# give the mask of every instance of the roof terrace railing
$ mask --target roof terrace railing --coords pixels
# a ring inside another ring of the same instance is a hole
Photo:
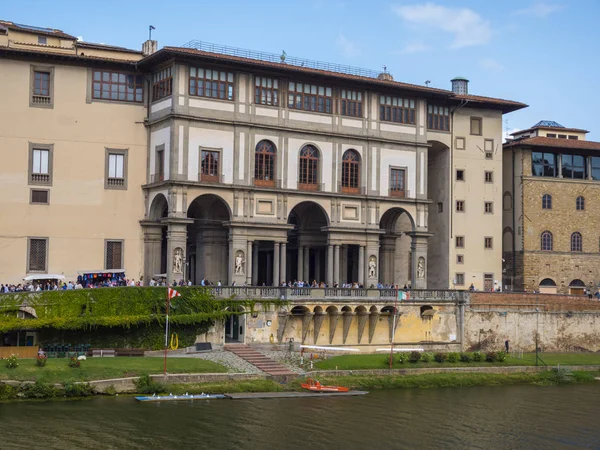
[[[196,40],[192,40],[181,46],[187,48],[213,53],[251,59],[273,63],[285,64],[294,66],[340,73],[351,75],[373,78],[377,78],[380,72],[372,70],[356,67],[332,63],[299,58],[287,55],[284,50],[280,55],[271,53],[233,47]]]

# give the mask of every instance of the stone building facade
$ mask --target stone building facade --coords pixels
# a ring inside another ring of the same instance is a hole
[[[504,283],[517,290],[538,291],[545,293],[560,293],[583,294],[587,289],[594,293],[600,284],[600,160],[600,143],[585,140],[586,130],[565,128],[555,123],[548,124],[543,122],[534,127],[514,134],[515,139],[504,144],[504,232],[503,247],[506,266]]]
[[[72,280],[80,270],[107,271],[124,270],[129,278],[205,281],[224,284],[273,285],[300,279],[333,285],[356,282],[368,287],[393,283],[419,288],[463,288],[472,283],[479,289],[488,289],[501,271],[500,218],[502,152],[498,152],[503,114],[526,106],[519,102],[469,95],[467,79],[452,79],[452,91],[396,82],[391,75],[335,66],[317,68],[311,61],[262,56],[236,49],[236,57],[214,46],[159,49],[155,41],[146,41],[141,51],[81,42],[61,31],[0,22],[0,61],[6,81],[0,85],[3,95],[16,107],[1,111],[0,150],[18,149],[18,156],[0,170],[2,182],[2,239],[6,249],[0,256],[2,281],[17,282],[25,275],[60,274]]]

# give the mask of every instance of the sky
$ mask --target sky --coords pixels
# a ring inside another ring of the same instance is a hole
[[[193,39],[278,54],[284,50],[288,56],[355,66],[380,71],[385,65],[397,81],[422,85],[429,81],[431,86],[450,90],[452,77],[463,76],[470,80],[469,93],[519,101],[528,104],[528,108],[504,116],[505,133],[527,128],[542,120],[553,120],[565,126],[591,130],[588,139],[600,141],[600,86],[600,0],[444,0],[431,1],[409,0],[277,0],[229,1],[181,0],[104,0],[100,2],[64,0],[21,0],[0,2],[0,19],[26,24],[60,29],[83,40],[140,49],[143,41],[148,39],[148,25],[154,25],[153,37],[162,46],[180,46]]]

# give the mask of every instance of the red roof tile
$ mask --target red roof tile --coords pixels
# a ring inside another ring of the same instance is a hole
[[[25,32],[38,35],[51,36],[62,38],[75,40],[76,37],[69,35],[65,33],[61,30],[25,25],[26,24],[17,24],[13,22],[0,20],[0,25],[4,26],[10,30],[13,30]]]
[[[517,139],[508,142],[504,144],[504,147],[528,146],[561,148],[565,149],[582,150],[600,150],[600,142],[569,139],[563,139],[543,137],[531,137],[533,138]]]

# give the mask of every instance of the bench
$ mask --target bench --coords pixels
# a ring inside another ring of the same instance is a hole
[[[120,356],[139,357],[143,357],[144,355],[145,350],[144,349],[136,348],[120,348],[116,349],[116,356]]]
[[[89,356],[96,357],[115,357],[116,353],[114,349],[90,349],[91,355]]]

